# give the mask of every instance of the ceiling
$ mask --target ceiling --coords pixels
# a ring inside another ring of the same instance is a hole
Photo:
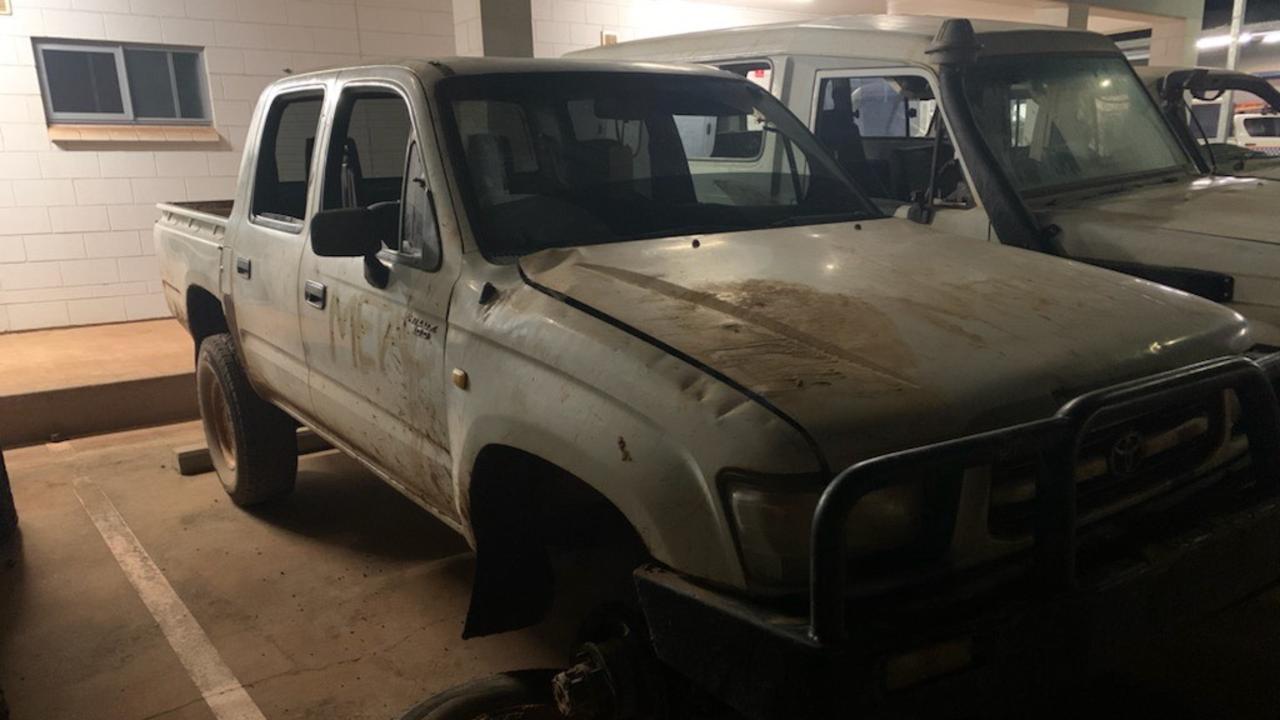
[[[801,16],[817,16],[883,13],[992,19],[1061,26],[1066,24],[1068,3],[1060,0],[707,0],[715,3],[760,9]],[[1090,14],[1089,29],[1107,34],[1147,29],[1152,27],[1147,15],[1093,7]]]

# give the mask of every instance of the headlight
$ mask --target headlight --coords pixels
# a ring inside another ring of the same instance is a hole
[[[743,563],[751,584],[777,590],[802,588],[808,583],[810,554],[810,533],[815,509],[825,483],[810,475],[764,476],[729,470],[721,475],[726,502]],[[852,511],[848,522],[847,545],[850,557],[865,557],[914,546],[922,537],[927,515],[922,510],[921,485],[917,480],[867,495]]]

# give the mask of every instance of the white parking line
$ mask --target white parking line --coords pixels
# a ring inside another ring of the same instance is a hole
[[[215,717],[219,720],[265,720],[264,716],[221,657],[200,626],[104,492],[90,479],[82,477],[74,481],[75,493],[133,587],[151,613]]]

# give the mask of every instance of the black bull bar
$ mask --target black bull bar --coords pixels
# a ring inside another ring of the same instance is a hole
[[[810,587],[810,634],[819,644],[832,645],[848,642],[844,598],[848,568],[845,533],[850,511],[868,494],[911,479],[912,474],[940,467],[969,467],[992,461],[1014,447],[1039,456],[1034,517],[1034,573],[1040,587],[1049,592],[1070,591],[1076,587],[1076,485],[1073,472],[1080,441],[1092,426],[1176,405],[1181,400],[1231,388],[1241,402],[1243,430],[1248,437],[1253,471],[1259,482],[1280,486],[1280,416],[1270,374],[1280,369],[1280,357],[1270,356],[1263,362],[1237,357],[1206,362],[1082,395],[1063,405],[1053,417],[886,455],[860,462],[841,472],[825,490],[816,509],[813,523]]]
[[[879,692],[855,671],[872,669],[880,659],[862,656],[883,649],[884,624],[869,616],[851,630],[847,577],[858,570],[846,551],[846,529],[852,510],[867,495],[910,480],[933,468],[979,467],[1013,451],[1038,457],[1029,582],[1024,585],[1045,607],[1061,599],[1078,596],[1076,483],[1073,468],[1082,440],[1090,429],[1229,390],[1235,391],[1241,410],[1238,428],[1247,436],[1254,495],[1266,499],[1267,513],[1249,512],[1264,537],[1280,536],[1272,527],[1280,522],[1274,500],[1280,485],[1280,413],[1274,384],[1280,380],[1280,355],[1223,358],[1189,366],[1078,396],[1044,419],[889,454],[860,462],[838,474],[822,495],[815,512],[811,543],[811,567],[807,618],[749,598],[717,592],[661,567],[637,570],[637,583],[654,647],[660,657],[722,699],[752,717],[805,717],[802,706],[831,709],[822,698],[834,684],[836,695],[850,700],[859,688]],[[1233,543],[1248,545],[1258,532],[1247,529],[1227,534]],[[1278,565],[1266,577],[1280,576],[1280,564],[1258,558],[1257,563]],[[937,474],[960,481],[961,473]]]

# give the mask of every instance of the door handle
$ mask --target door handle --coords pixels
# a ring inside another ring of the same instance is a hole
[[[306,280],[304,287],[304,299],[310,305],[319,309],[323,309],[326,303],[327,289],[324,284],[310,280]]]
[[[247,279],[251,277],[251,270],[252,264],[250,259],[243,257],[237,257],[235,262],[236,272]]]

